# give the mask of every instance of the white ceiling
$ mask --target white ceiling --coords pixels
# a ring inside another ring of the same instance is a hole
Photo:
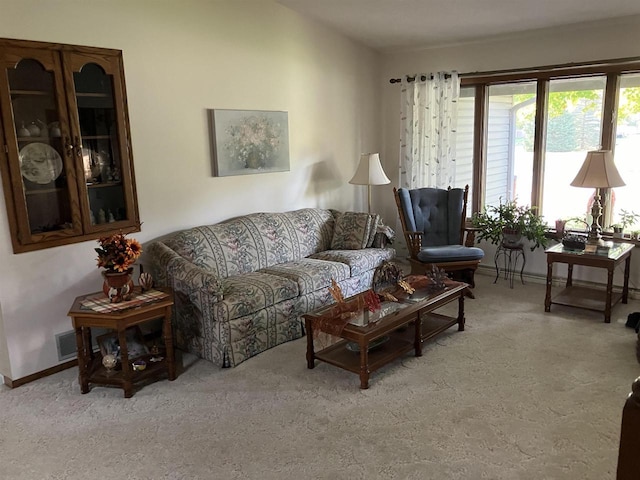
[[[551,27],[598,21],[640,14],[640,0],[276,0],[280,3],[305,16],[313,18],[367,46],[380,50],[400,49],[435,46],[475,40],[483,38]]]

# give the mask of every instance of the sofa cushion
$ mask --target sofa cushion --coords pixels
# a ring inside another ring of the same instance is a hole
[[[381,222],[381,217],[377,214],[371,214],[371,224],[368,239],[366,244],[366,248],[369,248],[373,246],[374,240],[376,236],[378,228]]]
[[[224,290],[224,300],[213,305],[215,319],[219,321],[227,321],[249,315],[274,304],[297,297],[299,292],[297,283],[283,276],[276,276],[265,273],[252,272],[244,274],[231,276],[223,280]]]
[[[302,295],[321,289],[329,287],[333,278],[338,282],[350,277],[350,270],[349,266],[343,263],[327,261],[310,258],[304,258],[299,260],[277,265],[260,270],[260,272],[269,274],[275,276],[280,276],[296,282],[301,296]]]
[[[418,260],[425,263],[451,262],[456,261],[479,260],[483,258],[484,254],[482,249],[475,247],[467,247],[460,245],[450,245],[446,246],[423,247],[417,256]]]
[[[373,269],[380,265],[383,261],[392,259],[395,255],[395,250],[390,248],[384,249],[367,249],[357,250],[331,250],[314,254],[310,258],[343,263],[350,266],[351,276],[356,276]]]
[[[377,220],[378,216],[359,212],[345,212],[343,213],[338,213],[336,217],[336,221],[331,244],[331,249],[335,250],[346,249],[358,249],[365,248],[373,238],[378,221]]]

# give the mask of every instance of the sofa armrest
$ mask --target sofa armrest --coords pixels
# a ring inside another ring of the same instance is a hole
[[[223,284],[217,276],[194,264],[181,256],[162,242],[154,242],[148,247],[147,251],[152,260],[152,270],[158,284],[169,286],[188,295],[192,298],[199,298],[203,295],[208,298],[209,302],[214,303],[223,300]]]

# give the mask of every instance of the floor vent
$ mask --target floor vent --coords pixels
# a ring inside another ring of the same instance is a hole
[[[77,354],[77,347],[74,330],[70,330],[70,331],[57,334],[55,336],[59,361],[63,361],[76,358]],[[96,337],[105,333],[109,330],[108,329],[98,328],[91,328],[92,339],[92,343],[94,351],[97,351],[99,348],[96,341]]]
[[[58,334],[55,335],[59,361],[69,360],[67,359],[75,358],[77,354],[77,347],[75,337],[75,333],[72,329],[71,331]]]

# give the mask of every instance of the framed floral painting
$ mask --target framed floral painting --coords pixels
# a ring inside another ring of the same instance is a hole
[[[288,113],[280,111],[267,111],[211,109],[209,115],[213,156],[213,170],[214,176],[226,176],[289,171]]]

